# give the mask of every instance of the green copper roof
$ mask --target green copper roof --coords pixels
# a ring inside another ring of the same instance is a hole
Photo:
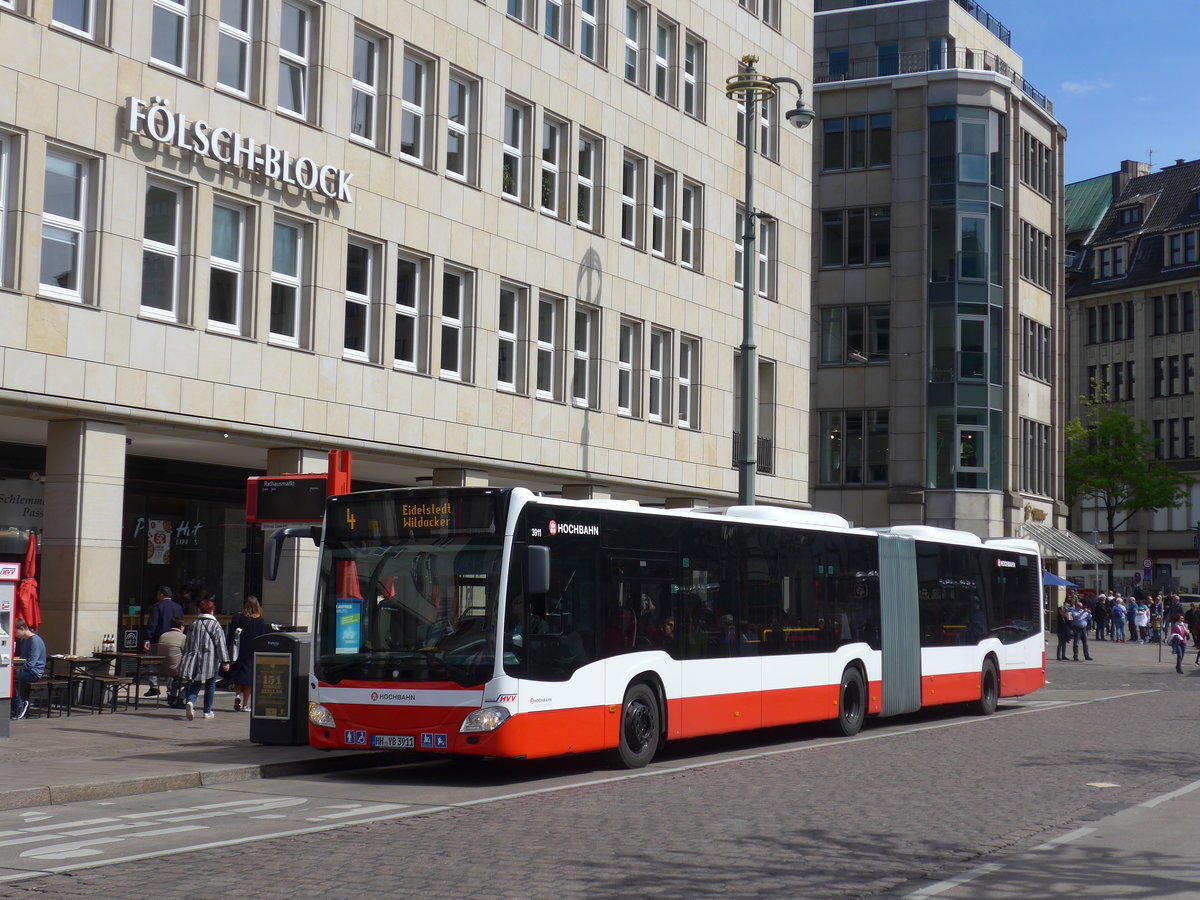
[[[1113,175],[1108,174],[1065,185],[1066,204],[1065,209],[1065,230],[1068,235],[1083,232],[1090,233],[1101,220],[1113,199]]]

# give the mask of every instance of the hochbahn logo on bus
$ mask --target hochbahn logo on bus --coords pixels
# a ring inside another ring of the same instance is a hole
[[[596,536],[600,536],[600,529],[598,525],[589,525],[573,523],[559,523],[555,520],[550,520],[548,524],[548,529],[550,536],[565,535]]]

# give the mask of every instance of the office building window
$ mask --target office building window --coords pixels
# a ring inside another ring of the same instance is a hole
[[[701,185],[686,180],[682,181],[680,220],[681,225],[680,242],[680,263],[685,267],[698,271],[702,270],[703,189]]]
[[[351,240],[347,246],[344,336],[344,355],[349,359],[370,360],[375,358],[375,327],[376,267],[377,249],[371,245]]]
[[[1053,241],[1051,237],[1025,222],[1021,222],[1022,242],[1021,276],[1044,288],[1050,289],[1056,276],[1052,266],[1052,255]],[[1122,249],[1122,269],[1123,265],[1123,247]]]
[[[540,204],[542,211],[559,218],[565,217],[566,213],[565,199],[567,193],[561,189],[565,171],[564,148],[568,146],[569,129],[568,124],[547,115],[544,119],[542,131],[541,184],[541,195]]]
[[[576,181],[577,198],[576,209],[576,221],[579,226],[595,232],[601,232],[600,210],[601,186],[599,181],[603,159],[603,143],[600,137],[581,132],[579,136]]]
[[[778,111],[779,99],[778,95],[758,102],[757,107],[760,131],[758,139],[758,150],[765,158],[778,161]]]
[[[96,39],[100,0],[53,0],[52,13],[52,22],[56,25],[90,39]]]
[[[699,414],[699,339],[682,336],[679,341],[677,374],[678,390],[678,423],[680,427],[697,431],[700,427]]]
[[[562,312],[565,304],[561,298],[543,295],[539,298],[536,340],[536,394],[539,398],[555,400],[561,399],[560,357]]]
[[[62,299],[82,301],[85,290],[84,268],[87,252],[90,164],[78,158],[56,153],[47,153],[45,169],[39,291],[44,295]]]
[[[655,25],[654,64],[654,93],[657,98],[672,105],[677,104],[676,77],[676,60],[678,37],[678,26],[659,13]]]
[[[183,255],[183,191],[179,188],[159,182],[148,182],[146,190],[144,208],[144,230],[141,299],[142,314],[174,321],[180,319],[181,263]]]
[[[694,118],[704,120],[705,43],[697,37],[689,33],[684,39],[683,80],[683,111]]]
[[[890,263],[890,206],[823,211],[822,215],[821,252],[821,266],[826,267],[857,266]]]
[[[425,322],[428,306],[427,274],[429,270],[428,261],[401,253],[397,260],[397,276],[395,300],[395,332],[393,364],[395,368],[411,371],[425,371]]]
[[[190,19],[189,0],[153,0],[151,24],[151,60],[183,74],[188,72],[188,52],[190,40]]]
[[[645,70],[644,57],[646,50],[645,44],[647,30],[648,8],[639,3],[627,2],[625,16],[624,62],[623,73],[626,81],[639,87],[645,87]]]
[[[502,192],[504,196],[521,203],[526,203],[528,177],[525,172],[529,157],[525,149],[528,142],[528,129],[532,111],[528,105],[514,99],[510,99],[505,103],[502,157]]]
[[[823,120],[822,153],[822,168],[825,172],[891,166],[891,114],[873,114],[860,116],[840,117]]]
[[[254,8],[254,0],[221,0],[218,27],[218,57],[216,79],[218,86],[243,97],[249,97],[251,62],[254,44],[252,32]]]
[[[403,83],[401,103],[401,128],[400,157],[421,166],[425,166],[430,162],[429,145],[431,138],[429,122],[432,109],[433,63],[411,50],[405,50],[403,66]]]
[[[210,329],[235,334],[243,334],[244,322],[245,293],[247,211],[242,208],[223,204],[214,204],[212,212],[212,229],[210,257],[208,320]]]
[[[550,39],[559,43],[564,43],[564,25],[563,0],[544,0],[544,34]]]
[[[758,275],[756,288],[759,295],[765,298],[772,298],[776,296],[777,220],[773,218],[764,218],[759,221],[757,248]]]
[[[574,328],[572,362],[572,401],[574,405],[589,408],[597,408],[598,390],[599,310],[577,305],[574,314]]]
[[[1021,133],[1022,140],[1021,181],[1036,191],[1046,196],[1050,196],[1054,189],[1054,162],[1052,150],[1023,129]]]
[[[640,414],[641,391],[638,381],[638,372],[640,365],[642,327],[640,322],[626,319],[622,319],[619,326],[618,347],[618,375],[617,408],[620,415],[636,417]]]
[[[653,422],[670,422],[669,386],[671,355],[671,334],[665,330],[653,328],[650,333],[648,368],[648,419]]]
[[[272,342],[295,347],[300,346],[303,337],[302,329],[305,319],[303,288],[303,275],[305,263],[305,229],[297,223],[276,220],[274,224],[269,319],[269,338]]]
[[[15,154],[12,149],[13,139],[0,131],[0,287],[8,284],[12,265],[10,258],[13,228],[10,220],[13,204],[9,197],[10,185],[16,182],[12,174],[13,161]]]
[[[651,205],[651,253],[668,260],[673,258],[674,252],[673,236],[675,212],[675,177],[673,173],[656,167],[653,178]]]
[[[278,107],[280,111],[312,121],[311,98],[313,90],[313,47],[314,9],[288,0],[283,0],[281,8],[281,25],[279,45],[279,92]]]
[[[1052,430],[1050,426],[1021,417],[1019,425],[1020,455],[1020,489],[1024,492],[1053,497],[1053,458]]]
[[[1053,345],[1050,327],[1025,316],[1021,316],[1021,334],[1022,350],[1020,358],[1020,368],[1022,373],[1048,383],[1053,381],[1054,374],[1053,363]]]
[[[744,254],[745,248],[746,224],[746,217],[744,207],[739,203],[735,215],[734,258],[734,286],[741,287],[745,282],[746,271]]]
[[[446,170],[447,176],[473,184],[477,182],[477,156],[478,112],[478,80],[461,73],[452,71],[449,78],[447,119]]]
[[[1116,245],[1111,247],[1100,248],[1097,252],[1097,279],[1105,279],[1125,276],[1125,255],[1126,249],[1124,245]]]
[[[533,27],[534,5],[535,0],[507,0],[507,6],[506,10],[509,17],[529,27]]]
[[[887,303],[876,304],[824,307],[819,309],[819,360],[822,365],[886,364],[890,357],[890,307]]]
[[[819,412],[818,439],[818,482],[823,485],[884,485],[888,483],[889,453],[889,411],[885,409],[873,410],[855,410],[828,410]]]
[[[528,288],[508,283],[501,283],[499,301],[497,375],[497,389],[510,392],[524,393],[526,380],[525,343],[528,292]]]
[[[371,146],[376,146],[381,130],[378,126],[379,114],[382,108],[379,102],[381,79],[380,64],[387,56],[382,53],[380,40],[360,30],[356,30],[353,37],[353,51],[351,85],[351,137]]]
[[[442,377],[465,382],[470,381],[471,375],[469,363],[471,358],[470,333],[472,317],[472,281],[470,273],[465,270],[447,266],[443,273],[441,312],[441,325],[440,372]]]
[[[603,65],[603,29],[604,19],[603,15],[607,0],[580,0],[578,9],[579,13],[580,41],[579,47],[581,55],[592,62]]]
[[[1193,291],[1152,296],[1151,300],[1153,319],[1153,334],[1156,335],[1193,332],[1195,325],[1195,305]],[[1127,301],[1130,311],[1129,319],[1132,325],[1132,301]],[[1133,337],[1132,329],[1129,330],[1129,338]]]
[[[621,240],[624,244],[639,248],[643,246],[643,202],[646,160],[627,153],[624,158],[622,168],[621,201]]]
[[[1167,235],[1167,255],[1166,266],[1192,265],[1198,262],[1198,231],[1187,231],[1179,233]]]

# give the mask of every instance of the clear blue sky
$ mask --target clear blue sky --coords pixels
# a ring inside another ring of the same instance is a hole
[[[1152,163],[1154,172],[1178,159],[1200,159],[1200,0],[980,0],[980,5],[1012,30],[1012,47],[1024,60],[1023,76],[1054,103],[1055,117],[1067,128],[1064,181],[1069,183],[1116,171],[1124,158]]]

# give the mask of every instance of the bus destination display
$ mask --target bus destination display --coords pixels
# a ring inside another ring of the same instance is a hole
[[[427,494],[411,495],[383,500],[373,500],[367,495],[354,498],[340,498],[333,501],[327,526],[329,538],[333,540],[373,540],[390,541],[400,538],[415,538],[453,534],[493,534],[502,518],[497,508],[497,498],[488,494],[456,495],[443,492],[432,492]]]

